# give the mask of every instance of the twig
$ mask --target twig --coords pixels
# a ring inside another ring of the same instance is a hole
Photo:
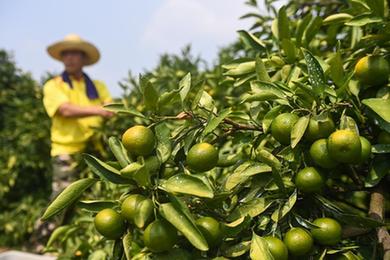
[[[371,194],[371,197],[369,211],[369,216],[373,219],[383,222],[385,218],[384,217],[384,203],[385,201],[384,196],[384,192],[383,188],[380,184]],[[382,226],[378,228],[377,229],[377,234],[378,242],[382,245],[384,254],[383,257],[384,260],[389,260],[390,258],[390,236],[386,228],[386,226]]]
[[[359,178],[359,176],[356,171],[352,166],[350,166],[350,170],[351,170],[350,174],[348,174],[351,178],[354,183],[360,188],[362,188],[364,185],[363,181]]]
[[[251,125],[243,124],[235,122],[233,120],[226,118],[222,121],[225,123],[233,126],[233,128],[241,130],[247,130],[258,131],[262,131],[262,129],[258,127]]]

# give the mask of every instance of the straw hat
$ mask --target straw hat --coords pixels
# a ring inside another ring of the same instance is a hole
[[[79,35],[73,34],[69,34],[61,41],[55,43],[49,46],[48,46],[47,50],[50,56],[57,60],[62,61],[61,54],[63,51],[70,50],[78,50],[83,51],[86,55],[86,65],[91,65],[95,63],[99,60],[100,56],[99,50],[92,44],[82,39]]]

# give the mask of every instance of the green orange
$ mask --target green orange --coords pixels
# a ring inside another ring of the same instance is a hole
[[[331,157],[328,150],[327,139],[319,139],[312,144],[309,151],[310,155],[314,162],[316,164],[323,168],[330,169],[336,167],[339,163],[332,158]]]
[[[338,130],[334,132],[329,136],[328,141],[328,150],[331,157],[335,160],[340,162],[345,163],[355,164],[360,162],[361,156],[361,143],[359,135],[355,131],[348,129],[344,129],[342,130]]]
[[[130,222],[132,222],[137,212],[137,208],[138,206],[141,202],[142,201],[146,199],[144,196],[137,194],[131,194],[133,195],[129,195],[123,202],[121,206],[121,214],[124,218]]]
[[[206,240],[209,246],[212,247],[219,245],[222,241],[223,237],[224,230],[223,232],[223,227],[218,221],[211,217],[202,217],[196,220],[196,224],[199,229],[202,233]]]
[[[313,237],[316,242],[322,245],[326,245],[328,246],[335,245],[340,242],[342,233],[342,228],[340,224],[335,220],[331,218],[325,218],[319,218],[313,221],[314,226],[315,225],[319,227],[311,229],[311,233]]]
[[[269,249],[271,253],[275,260],[287,260],[288,258],[288,250],[286,246],[283,242],[283,241],[276,237],[270,236],[263,237],[266,241]]]
[[[102,210],[95,216],[94,220],[94,224],[96,229],[100,234],[109,239],[116,239],[121,237],[125,230],[125,222],[121,215],[114,210],[107,208],[109,209],[104,209]]]
[[[390,68],[389,64],[386,59],[381,56],[373,55],[369,55],[360,59],[355,66],[355,75],[358,80],[362,83],[368,86],[375,86],[382,85],[387,83],[390,72]]]
[[[306,130],[304,136],[305,139],[310,142],[314,142],[316,140],[323,138],[327,138],[335,129],[335,125],[333,120],[328,116],[324,118],[321,118],[324,116],[320,115],[319,116],[315,116],[312,118],[310,120]]]
[[[217,165],[218,161],[218,152],[216,148],[212,145],[208,143],[198,143],[191,147],[189,151],[187,156],[186,161],[189,167],[193,170],[199,172],[204,172],[212,169]]]
[[[280,143],[285,145],[289,145],[291,140],[291,131],[293,127],[298,120],[300,118],[296,115],[291,113],[284,113],[279,115],[272,121],[271,128],[271,133],[274,138]]]
[[[368,160],[371,154],[371,144],[365,137],[361,136],[360,135],[361,147],[361,155],[360,162],[364,162]]]
[[[148,225],[144,232],[143,237],[144,245],[154,252],[161,252],[171,250],[176,243],[178,239],[177,230],[168,222],[164,220],[156,220]]]
[[[136,125],[126,130],[122,137],[122,142],[124,146],[131,154],[136,155],[146,156],[151,154],[154,149],[155,145],[155,137],[153,131],[148,128],[144,126],[140,125]]]
[[[299,171],[295,177],[295,184],[298,189],[299,190],[304,193],[320,193],[323,189],[325,182],[322,176],[315,167],[307,167]]]
[[[313,239],[310,233],[306,230],[302,228],[292,228],[285,234],[284,239],[284,243],[286,246],[289,252],[292,256],[305,256],[312,250],[313,246]]]

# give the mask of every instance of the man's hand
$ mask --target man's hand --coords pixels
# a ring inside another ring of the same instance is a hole
[[[75,105],[69,103],[65,103],[60,106],[57,111],[58,114],[64,117],[71,118],[79,118],[93,116],[100,116],[106,118],[112,117],[115,113],[105,110],[103,107],[99,106],[86,106],[86,107]]]
[[[105,108],[101,108],[101,110],[99,114],[101,114],[99,115],[105,118],[109,118],[112,117],[115,113],[112,112],[104,109]]]

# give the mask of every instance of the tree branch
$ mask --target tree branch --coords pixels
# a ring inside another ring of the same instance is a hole
[[[384,193],[384,190],[381,184],[371,193],[371,197],[369,211],[369,216],[373,219],[383,222],[384,220],[384,209],[385,201],[383,193]],[[388,260],[390,259],[390,236],[386,228],[386,226],[382,226],[378,228],[377,229],[377,234],[378,242],[382,245],[384,253],[383,259]]]

